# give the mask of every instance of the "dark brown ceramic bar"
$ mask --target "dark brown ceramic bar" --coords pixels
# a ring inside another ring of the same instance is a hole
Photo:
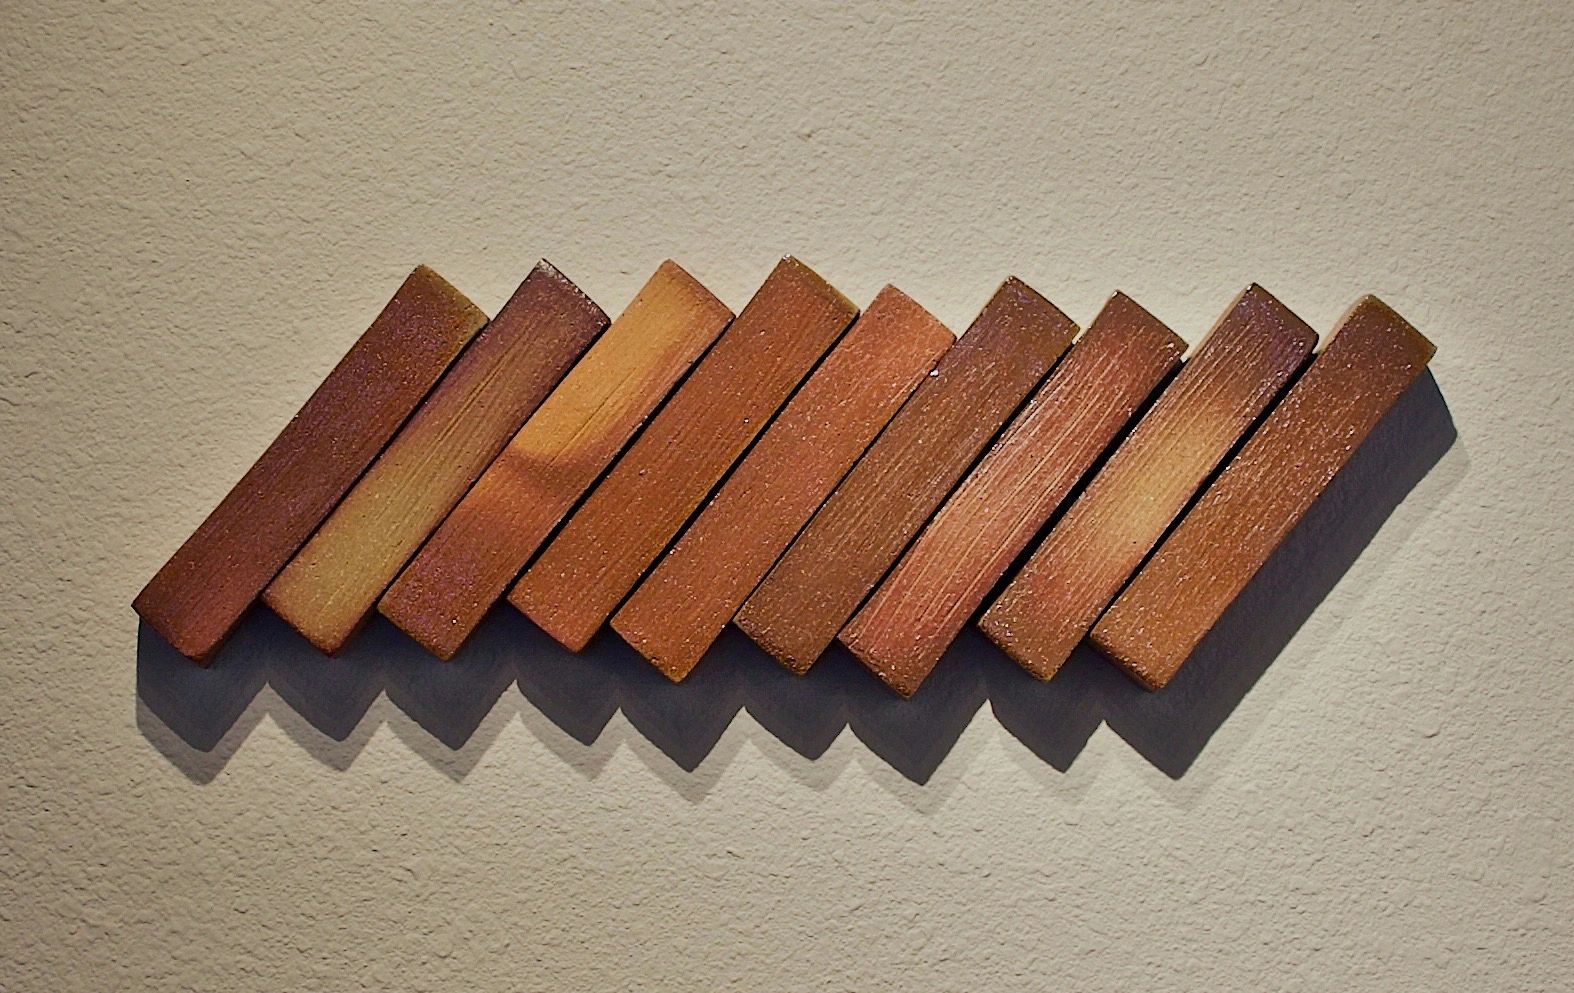
[[[1091,635],[1094,644],[1144,687],[1157,690],[1167,683],[1390,408],[1423,371],[1435,347],[1382,301],[1369,296],[1358,302],[1308,368],[1097,623]]]
[[[709,504],[612,620],[613,627],[674,682],[685,677],[784,549],[952,343],[953,334],[915,302],[888,286],[803,386]],[[589,612],[575,614],[566,628],[555,614],[547,616],[549,632],[567,631],[570,641],[582,643],[601,621]],[[562,590],[566,578],[544,573],[533,589]]]
[[[580,506],[521,581],[514,603],[531,603],[526,613],[577,649],[602,624],[831,345],[857,315],[857,308],[805,265],[789,257],[777,266],[738,318],[640,436]]]
[[[979,621],[983,632],[1008,655],[1041,680],[1051,678],[1209,476],[1303,364],[1316,342],[1316,333],[1271,295],[1254,284],[1236,300],[1150,409]]]
[[[902,696],[911,696],[999,579],[1148,396],[1177,367],[1185,343],[1127,297],[1116,294],[1022,412],[946,502],[839,636],[841,641],[880,678]]]
[[[465,345],[487,321],[486,315],[433,271],[423,266],[411,273],[380,314],[241,480],[138,595],[133,605],[138,614],[181,654],[205,664],[263,590],[367,468]]]
[[[738,612],[735,623],[790,670],[803,674],[813,664],[996,433],[1065,350],[1078,331],[1074,323],[1022,281],[1011,278],[1000,287],[969,328],[922,383]]]
[[[550,411],[543,408],[444,525],[382,600],[382,611],[440,658],[449,658],[518,575],[570,507],[613,456],[604,446],[591,458],[566,444],[579,435],[570,427],[629,375],[611,366],[627,353],[610,353],[592,375],[572,374],[546,423],[536,423]],[[789,257],[779,263],[735,321],[625,457],[637,483],[663,471],[658,431],[685,454],[680,465],[693,474],[720,474],[744,448],[818,356],[857,313],[855,307],[804,264]],[[616,323],[603,340],[609,347],[620,328]],[[639,349],[637,341],[623,340],[622,349]],[[756,390],[742,389],[752,374]]]
[[[339,651],[373,611],[380,596],[416,550],[606,325],[606,315],[554,268],[543,262],[527,277],[491,324],[478,336],[369,471],[264,593],[264,602],[326,655]]]

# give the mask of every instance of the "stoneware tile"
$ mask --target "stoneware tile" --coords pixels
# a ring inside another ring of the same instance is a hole
[[[1225,457],[1304,363],[1316,342],[1316,334],[1269,293],[1254,284],[1236,300],[1156,401],[981,619],[980,626],[992,641],[1037,678],[1053,677],[1106,607]]]
[[[905,295],[888,286],[803,386],[718,493],[612,621],[615,630],[674,682],[686,676],[792,539],[953,342],[953,333]],[[582,638],[590,624],[569,631],[573,641]]]
[[[265,591],[264,602],[322,652],[337,653],[375,608],[377,600],[405,563],[606,325],[605,314],[560,273],[543,261],[529,274],[494,320],[475,339],[360,482]]]
[[[133,601],[136,612],[182,655],[205,664],[263,590],[378,455],[463,347],[486,324],[486,315],[433,271],[423,266],[412,272],[375,320],[251,468]]]
[[[1092,642],[1142,685],[1152,690],[1165,685],[1385,414],[1425,368],[1434,351],[1433,344],[1377,298],[1368,296],[1359,301],[1342,321],[1329,342],[1093,628]]]
[[[1149,395],[1178,365],[1185,343],[1128,298],[1117,293],[1023,411],[946,502],[839,636],[841,641],[880,678],[903,697],[912,695],[1003,574]]]
[[[802,674],[814,663],[996,433],[1069,346],[1078,329],[1060,311],[1020,280],[1011,278],[1001,286],[958,342],[949,350],[738,612],[735,623],[790,670]]]

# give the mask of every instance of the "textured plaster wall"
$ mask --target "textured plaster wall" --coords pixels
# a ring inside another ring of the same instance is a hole
[[[1574,309],[1574,9],[1565,3],[1117,4],[465,4],[23,3],[0,9],[0,662],[0,990],[623,989],[1554,990],[1571,984],[1571,642],[1569,322]],[[904,706],[838,658],[804,684],[778,676],[737,638],[684,689],[668,693],[613,642],[577,664],[507,618],[457,667],[440,672],[384,627],[345,662],[321,663],[275,623],[256,618],[207,677],[141,645],[129,600],[270,439],[414,263],[428,261],[491,310],[543,254],[615,312],[662,257],[675,255],[736,308],[782,252],[798,253],[860,302],[893,280],[959,330],[1006,273],[1022,275],[1082,323],[1119,286],[1194,341],[1245,282],[1259,280],[1322,330],[1362,291],[1379,292],[1438,342],[1435,382],[1412,396],[1194,674],[1161,697],[1145,697],[1089,655],[1040,688],[972,638],[945,662],[933,688]]]

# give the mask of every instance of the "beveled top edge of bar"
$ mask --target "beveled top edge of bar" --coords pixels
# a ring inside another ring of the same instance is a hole
[[[1256,282],[1252,282],[1241,294],[1226,314],[1232,313],[1237,306],[1248,305],[1267,312],[1284,328],[1294,333],[1298,342],[1303,342],[1310,347],[1315,345],[1318,339],[1317,333],[1309,324],[1273,294]]]
[[[1376,311],[1375,318],[1394,327],[1408,339],[1421,357],[1423,364],[1428,363],[1436,354],[1437,346],[1397,311],[1374,294],[1363,295],[1345,311],[1335,326],[1335,331],[1330,333],[1324,347],[1331,343],[1341,329],[1354,322],[1367,311]]]
[[[893,309],[897,312],[894,316],[945,330],[954,341],[958,336],[943,322],[904,291],[894,285],[887,283],[879,290],[864,311],[864,316],[868,316],[877,307]]]
[[[857,316],[861,310],[848,297],[802,260],[791,254],[784,254],[773,268],[772,273],[785,267],[806,279],[832,299],[837,307],[847,313],[850,319]]]
[[[1014,275],[1008,275],[991,295],[980,315],[987,311],[989,303],[993,302],[1003,293],[1010,292],[1023,296],[1034,305],[1047,311],[1049,319],[1062,324],[1071,329],[1073,335],[1080,330],[1080,326],[1043,294],[1024,280]]]
[[[709,289],[675,260],[668,258],[660,263],[650,279],[663,275],[679,283],[695,297],[697,303],[709,310],[717,317],[725,316],[729,320],[735,316],[734,312]],[[647,279],[646,286],[651,281]]]
[[[1253,281],[1237,294],[1203,335],[1194,343],[1189,344],[1185,357],[1188,361],[1198,355],[1211,339],[1228,324],[1237,319],[1243,310],[1254,311],[1277,324],[1283,330],[1293,335],[1297,343],[1305,343],[1310,351],[1318,343],[1318,335],[1308,323],[1259,283]],[[1252,317],[1249,313],[1244,319],[1249,323]]]
[[[1160,338],[1165,351],[1173,352],[1172,361],[1181,359],[1187,350],[1187,342],[1168,325],[1124,292],[1117,290],[1104,303],[1077,339],[1078,344],[1087,340],[1089,333],[1097,329],[1107,328],[1110,322],[1123,322],[1140,325]]]
[[[547,259],[541,257],[528,275],[540,274],[565,290],[570,291],[575,298],[582,303],[592,319],[605,323],[610,319],[602,308],[571,279]]]
[[[473,311],[478,314],[483,322],[490,319],[489,315],[467,296],[433,268],[425,263],[419,263],[412,269],[401,283],[400,290],[410,286],[418,279],[427,283],[427,289],[441,294],[449,298],[450,302],[456,305]]]
[[[1095,313],[1094,321],[1089,321],[1089,327],[1108,311],[1112,313],[1118,310],[1135,310],[1140,318],[1161,326],[1168,330],[1168,326],[1145,307],[1123,291],[1116,289],[1106,300]]]

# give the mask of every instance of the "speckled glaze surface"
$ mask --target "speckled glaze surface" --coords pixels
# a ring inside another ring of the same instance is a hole
[[[688,674],[789,543],[956,338],[942,323],[897,289],[887,286],[808,380],[704,510],[611,621],[614,629],[669,678],[677,682]]]
[[[1148,396],[1178,365],[1185,343],[1134,302],[1119,293],[1108,302],[1033,399],[947,501],[840,635],[840,640],[881,679],[903,696],[912,696],[996,582]]]
[[[1046,680],[1056,673],[1105,608],[1210,475],[1303,364],[1317,341],[1315,332],[1268,292],[1253,284],[1231,306],[1122,443],[979,621],[981,629],[994,643],[1035,676]]]
[[[609,616],[857,314],[856,306],[801,262],[790,258],[780,262],[727,330],[572,516],[517,585],[514,603],[528,605],[525,612],[571,644],[581,645]]]
[[[205,664],[268,584],[372,462],[460,351],[487,321],[485,314],[431,269],[421,265],[410,274],[370,326],[256,462],[137,596],[133,607],[145,621],[183,655]]]
[[[265,603],[325,654],[335,654],[374,610],[379,597],[417,549],[606,324],[605,314],[556,269],[543,262],[530,273],[496,318],[473,341],[365,475],[264,592]]]
[[[1094,627],[1091,640],[1129,674],[1148,689],[1163,688],[1385,414],[1425,368],[1435,349],[1429,341],[1377,297],[1367,296],[1347,314],[1323,350]]]
[[[739,627],[789,669],[802,674],[814,663],[992,438],[1065,351],[1078,331],[1074,323],[1024,282],[1011,277],[996,291],[966,332],[944,356],[785,553],[734,618]]]

